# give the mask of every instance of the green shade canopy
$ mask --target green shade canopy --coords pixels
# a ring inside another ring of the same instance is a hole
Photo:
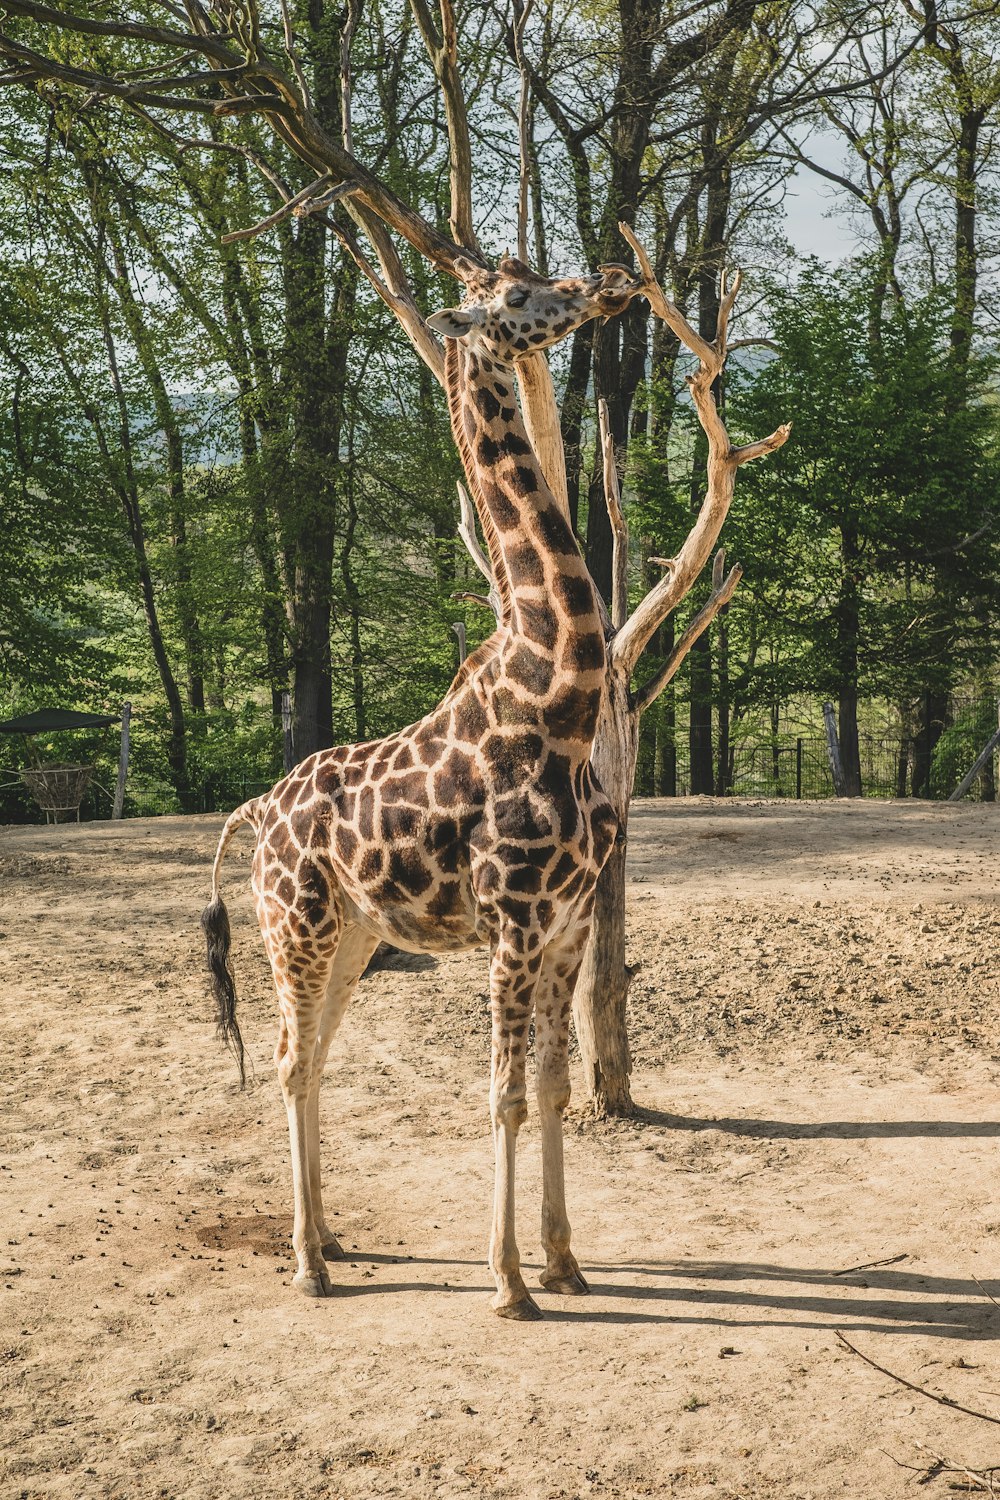
[[[0,723],[0,732],[30,735],[64,730],[90,728],[103,728],[120,722],[120,717],[85,713],[55,708],[38,710]]]

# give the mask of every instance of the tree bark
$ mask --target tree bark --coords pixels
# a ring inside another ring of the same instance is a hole
[[[728,657],[728,629],[725,609],[719,615],[717,637],[718,684],[717,703],[718,727],[717,765],[714,791],[716,796],[726,796],[730,789],[730,691]]]
[[[170,502],[170,528],[176,575],[174,592],[177,622],[183,647],[187,673],[188,705],[194,712],[205,712],[205,656],[203,634],[195,602],[186,523],[187,500],[184,443],[179,421],[157,358],[150,332],[133,290],[124,244],[109,216],[104,222],[114,259],[114,274],[108,266],[108,274],[151,392],[158,422],[165,440],[167,463],[167,486]],[[93,184],[89,169],[85,169],[93,193]]]
[[[574,532],[578,531],[580,502],[583,473],[582,442],[583,419],[590,377],[594,331],[590,325],[583,325],[572,336],[569,370],[561,408],[560,423],[564,447],[570,520]]]
[[[626,1007],[633,972],[625,963],[625,903],[628,807],[632,792],[638,748],[638,717],[630,703],[627,677],[611,665],[608,674],[605,699],[591,761],[600,783],[620,819],[620,834],[598,881],[592,929],[574,996],[574,1020],[580,1047],[587,1090],[597,1114],[629,1115],[632,1111],[630,1080],[632,1063],[627,1040]]]
[[[710,642],[704,636],[692,651],[689,676],[690,686],[689,748],[690,762],[690,790],[693,795],[710,795],[714,792],[712,714],[712,667]]]
[[[326,232],[314,219],[305,219],[286,262],[287,344],[286,379],[292,402],[292,503],[281,519],[290,586],[289,619],[293,681],[293,738],[298,759],[303,759],[334,742],[330,647],[336,492],[342,407],[337,398],[338,379],[346,364],[346,341],[340,361],[329,357],[324,289]]]
[[[931,773],[934,752],[948,721],[948,693],[927,689],[920,696],[913,747],[911,785],[913,797],[928,798],[932,797],[932,782]]]

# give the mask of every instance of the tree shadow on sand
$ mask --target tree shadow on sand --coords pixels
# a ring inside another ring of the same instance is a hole
[[[743,1117],[709,1117],[687,1116],[638,1107],[631,1118],[641,1123],[662,1127],[674,1131],[717,1131],[733,1135],[772,1140],[928,1138],[992,1138],[1000,1136],[1000,1121],[941,1120],[839,1121],[786,1121]]]

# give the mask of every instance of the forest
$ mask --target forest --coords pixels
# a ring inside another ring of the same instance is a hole
[[[378,737],[420,717],[449,687],[464,634],[470,648],[494,628],[481,580],[459,535],[458,462],[440,385],[406,333],[408,308],[425,315],[461,296],[435,245],[457,244],[492,263],[509,248],[546,276],[635,261],[618,225],[636,230],[670,296],[702,337],[714,336],[725,268],[744,275],[719,402],[735,442],[793,423],[782,451],[741,471],[722,541],[744,570],[739,588],[640,722],[637,793],[717,793],[770,790],[795,795],[794,763],[822,732],[822,702],[833,702],[851,791],[947,796],[997,722],[999,462],[996,295],[1000,30],[995,0],[799,3],[782,0],[512,0],[512,5],[393,0],[129,1],[125,4],[5,2],[0,8],[0,718],[51,705],[133,716],[132,811],[226,808],[318,747]],[[593,577],[610,602],[613,552],[596,407],[606,402],[629,531],[629,587],[639,599],[683,541],[703,498],[707,451],[685,380],[694,366],[680,340],[637,298],[623,317],[581,327],[552,357],[571,513]],[[266,89],[274,67],[290,75],[344,166],[322,182]],[[712,587],[707,577],[655,634],[642,670],[654,674]],[[50,758],[94,757],[112,779],[117,745],[80,735],[43,746]],[[434,232],[391,233],[370,209],[381,196]],[[797,202],[813,204],[813,250],[796,239]],[[0,781],[10,779],[23,751],[0,743]],[[5,791],[4,820],[29,816],[21,792]]]

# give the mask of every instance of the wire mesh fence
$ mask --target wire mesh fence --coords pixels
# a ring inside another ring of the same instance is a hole
[[[736,743],[729,751],[727,766],[721,769],[718,754],[714,758],[716,794],[747,798],[820,799],[836,796],[826,738],[822,736],[778,736],[764,740]],[[943,801],[950,795],[983,748],[981,736],[976,731],[948,731],[947,754],[936,755],[926,767],[926,776],[920,788],[914,787],[914,777],[920,762],[920,747],[914,738],[858,736],[862,796],[878,798],[921,796]],[[690,753],[686,741],[677,740],[672,752],[673,775],[663,790],[664,795],[690,796],[692,783]],[[995,801],[997,787],[996,756],[969,790],[969,799]]]
[[[731,747],[724,776],[719,776],[719,756],[715,755],[715,793],[739,798],[818,799],[834,797],[835,791],[825,737],[781,735],[763,740],[740,742]],[[128,784],[123,811],[126,818],[230,811],[242,802],[266,792],[276,779],[266,774],[241,773],[200,779],[183,797],[169,784]],[[913,740],[862,735],[859,744],[863,796],[885,798],[913,796],[917,746]],[[935,763],[919,792],[940,800],[949,797],[982,748],[981,738],[971,731],[966,733],[950,730],[947,760]],[[39,823],[45,816],[22,783],[14,782],[0,788],[0,823]],[[659,794],[680,797],[691,795],[691,765],[687,741],[679,738],[673,748],[671,773]],[[113,792],[95,780],[88,788],[80,808],[81,822],[111,818]],[[967,793],[970,799],[996,800],[997,761],[995,756]]]

